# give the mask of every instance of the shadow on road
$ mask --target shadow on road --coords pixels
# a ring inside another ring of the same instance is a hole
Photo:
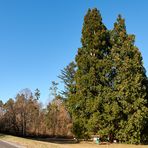
[[[58,144],[74,144],[79,143],[77,141],[73,139],[59,138],[28,138],[27,136],[27,139],[36,140],[37,141],[46,142]]]

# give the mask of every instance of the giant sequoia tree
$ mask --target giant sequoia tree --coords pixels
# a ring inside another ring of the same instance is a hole
[[[118,116],[115,118],[116,128],[119,131],[116,131],[116,136],[119,140],[123,142],[136,143],[141,143],[144,138],[143,139],[144,132],[146,125],[148,108],[147,107],[148,104],[147,99],[147,78],[145,72],[145,70],[143,66],[141,53],[140,53],[138,49],[134,44],[134,39],[135,39],[134,35],[127,35],[124,19],[123,20],[119,14],[119,16],[116,23],[115,22],[114,28],[111,33],[112,51],[112,64],[114,69],[113,86],[112,98],[117,105],[117,109],[116,111]]]
[[[96,134],[100,128],[104,125],[100,122],[102,117],[102,110],[101,106],[103,100],[102,99],[105,91],[108,87],[108,81],[107,74],[109,69],[108,68],[109,41],[109,34],[105,26],[102,21],[101,15],[97,9],[92,9],[94,10],[88,10],[88,11],[84,19],[84,23],[83,25],[81,43],[82,41],[82,47],[78,49],[78,55],[77,53],[76,58],[77,70],[75,75],[76,89],[76,93],[72,95],[71,96],[68,101],[70,108],[70,112],[72,115],[74,127],[74,133],[79,137],[87,136],[91,133]]]
[[[88,10],[88,11],[84,19],[81,42],[82,42],[82,47],[78,49],[78,52],[76,56],[76,73],[74,77],[75,85],[75,93],[70,95],[67,101],[68,103],[69,110],[73,120],[73,131],[77,137],[84,137],[89,136],[92,134],[98,134],[101,136],[110,136],[111,141],[115,138],[121,142],[132,143],[140,143],[144,142],[147,138],[147,125],[148,113],[147,115],[148,108],[147,95],[148,91],[147,80],[144,67],[143,68],[142,58],[141,54],[138,49],[134,44],[135,39],[134,35],[129,35],[126,30],[124,19],[122,19],[120,14],[114,26],[113,30],[109,31],[105,26],[102,21],[101,15],[97,9]]]

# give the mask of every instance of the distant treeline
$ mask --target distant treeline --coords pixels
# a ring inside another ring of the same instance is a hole
[[[146,75],[146,71],[143,65],[142,56],[139,50],[135,45],[135,36],[127,33],[125,22],[125,20],[119,15],[112,30],[108,30],[102,21],[101,13],[96,9],[89,9],[84,18],[81,41],[82,47],[79,48],[75,58],[71,63],[62,70],[59,76],[66,88],[60,94],[57,94],[57,83],[53,82],[51,88],[52,94],[54,97],[53,101],[44,110],[40,105],[38,101],[40,91],[37,89],[33,97],[32,94],[29,98],[23,94],[18,94],[15,100],[11,99],[5,104],[1,103],[1,111],[0,130],[3,132],[8,132],[20,135],[52,135],[71,136],[73,135],[78,138],[88,139],[93,135],[97,135],[102,139],[106,139],[111,142],[115,139],[120,142],[133,144],[148,143],[148,80]]]
[[[54,136],[65,137],[72,136],[71,130],[72,126],[71,118],[70,117],[66,109],[62,99],[60,96],[56,96],[48,105],[46,108],[43,108],[42,104],[38,101],[40,96],[40,92],[37,88],[34,95],[27,90],[29,89],[25,89],[19,93],[18,94],[15,99],[9,99],[4,105],[2,101],[0,101],[0,132],[10,134],[21,136],[34,136],[45,137],[49,136],[53,137]]]

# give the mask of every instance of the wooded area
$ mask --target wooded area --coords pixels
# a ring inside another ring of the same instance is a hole
[[[4,104],[0,102],[0,132],[9,133],[24,136],[74,136],[78,138],[89,139],[93,135],[99,135],[104,141],[108,138],[111,142],[115,139],[119,142],[137,144],[148,142],[148,80],[146,75],[146,71],[143,65],[142,56],[139,50],[135,45],[135,36],[127,33],[125,22],[125,20],[119,15],[112,30],[108,30],[102,20],[100,12],[96,9],[89,9],[84,18],[81,41],[82,45],[78,50],[75,60],[63,69],[58,77],[63,81],[65,88],[59,95],[57,92],[57,83],[53,81],[51,89],[52,93],[54,97],[53,101],[44,109],[39,102],[40,92],[37,88],[34,94],[28,95],[28,93],[18,93],[15,99],[10,99]]]
[[[37,89],[34,95],[28,93],[27,89],[25,89],[16,96],[15,100],[11,99],[9,99],[4,105],[1,101],[0,106],[0,132],[4,133],[17,135],[22,136],[36,136],[43,137],[52,136],[50,137],[57,136],[64,137],[72,135],[70,131],[71,125],[71,119],[65,107],[63,102],[60,97],[55,98],[52,102],[51,101],[45,109],[38,100],[40,95],[40,93],[38,89]]]

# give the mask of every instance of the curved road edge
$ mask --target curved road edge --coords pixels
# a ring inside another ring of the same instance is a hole
[[[18,144],[6,141],[0,139],[0,142],[4,143],[9,146],[7,147],[10,148],[11,145],[13,148],[27,148],[25,146],[19,145]]]

